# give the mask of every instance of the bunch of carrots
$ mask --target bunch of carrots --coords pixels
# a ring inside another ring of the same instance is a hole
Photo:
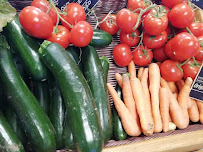
[[[190,89],[193,80],[189,76],[185,81],[181,80],[176,82],[168,82],[164,80],[161,76],[159,67],[157,63],[151,63],[147,68],[141,67],[137,72],[133,61],[128,66],[129,75],[127,74],[120,75],[119,73],[116,73],[115,77],[119,85],[122,89],[123,97],[124,102],[120,99],[117,93],[111,84],[107,83],[108,90],[111,95],[113,99],[114,104],[122,123],[124,129],[128,135],[133,136],[138,136],[142,133],[147,136],[160,132],[167,132],[171,130],[175,130],[176,128],[183,129],[188,127],[190,121],[195,122],[200,121],[203,125],[203,102],[202,102],[189,98]]]

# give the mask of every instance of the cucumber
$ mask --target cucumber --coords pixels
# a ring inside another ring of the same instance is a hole
[[[38,50],[42,60],[52,73],[56,79],[59,85],[62,95],[64,101],[68,112],[70,125],[76,149],[80,152],[101,152],[103,145],[102,136],[102,132],[97,112],[92,94],[90,89],[83,75],[76,64],[60,45],[46,41],[40,46],[42,47]]]
[[[93,95],[99,115],[100,120],[103,132],[103,135],[104,143],[108,141],[111,138],[112,134],[112,124],[111,115],[110,104],[108,96],[106,84],[104,76],[104,72],[98,55],[94,47],[90,46],[85,46],[87,47],[82,48],[82,61],[84,73],[83,73],[89,85]]]
[[[40,104],[40,105],[46,114],[48,114],[49,110],[49,91],[48,82],[46,81],[41,82],[39,81],[32,81],[33,89],[33,93],[36,98]]]
[[[127,136],[127,135],[124,129],[123,128],[121,121],[119,117],[116,109],[114,105],[112,108],[113,114],[113,133],[116,140],[125,140]],[[116,86],[116,91],[121,99],[122,99],[122,90],[118,84]]]
[[[62,149],[64,148],[63,139],[63,125],[65,117],[65,105],[63,101],[62,96],[57,83],[55,79],[52,75],[48,81],[49,85],[50,102],[49,113],[49,117],[55,129],[56,133],[56,148],[58,149]]]
[[[4,48],[0,42],[0,78],[0,79],[3,86],[4,87],[11,102],[10,103],[15,111],[21,122],[25,130],[28,137],[32,143],[36,151],[41,152],[51,152],[55,150],[56,143],[55,142],[55,132],[52,124],[47,116],[34,96],[30,91],[21,77],[18,72],[14,64],[12,55],[9,49],[5,47]],[[4,36],[0,36],[0,41],[4,41],[1,43],[7,43]]]
[[[0,110],[0,151],[3,152],[25,152],[24,148],[22,144],[11,127],[6,120],[2,112]]]
[[[107,82],[108,75],[109,67],[109,60],[106,56],[102,56],[100,59],[101,64],[104,72],[105,82]]]
[[[93,36],[91,42],[88,44],[90,45],[97,48],[103,48],[111,44],[112,40],[112,37],[109,33],[102,30],[94,30],[93,32]]]
[[[18,55],[28,75],[34,79],[35,80],[43,80],[47,79],[48,73],[47,69],[46,68],[41,61],[37,52],[39,48],[39,44],[38,44],[37,40],[31,37],[24,32],[20,24],[18,19],[18,15],[17,14],[15,18],[12,22],[8,23],[6,27],[4,28],[4,32],[3,32],[6,37],[8,41],[10,46],[11,46],[13,51]]]

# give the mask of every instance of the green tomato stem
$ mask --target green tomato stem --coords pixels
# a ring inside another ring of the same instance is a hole
[[[178,65],[181,67],[187,63],[191,58],[188,59],[182,63]]]
[[[186,29],[189,34],[193,35],[193,34],[187,26]]]

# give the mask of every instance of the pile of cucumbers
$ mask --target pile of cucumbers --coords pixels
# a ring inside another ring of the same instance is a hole
[[[55,43],[45,41],[40,45],[39,40],[33,38],[27,35],[23,30],[20,24],[17,15],[14,20],[7,25],[0,36],[0,94],[1,98],[0,105],[0,151],[11,152],[23,152],[27,151],[46,152],[52,152],[58,149],[75,149],[80,152],[101,152],[104,144],[114,136],[116,140],[122,140],[126,138],[126,134],[123,129],[115,109],[112,114],[106,85],[109,66],[108,58],[105,57],[99,58],[95,47],[107,46],[111,43],[112,39],[111,35],[103,31],[98,30],[94,31],[94,36],[90,44],[83,48],[79,48],[71,46],[66,49]]]

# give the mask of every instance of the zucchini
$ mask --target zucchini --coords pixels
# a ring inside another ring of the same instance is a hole
[[[49,117],[55,129],[56,133],[56,147],[57,149],[61,149],[64,148],[63,139],[63,126],[65,114],[65,105],[63,101],[62,96],[57,83],[53,76],[48,80],[49,86],[50,102],[49,113]]]
[[[56,146],[54,133],[55,133],[53,126],[47,116],[34,96],[30,91],[21,77],[18,72],[14,64],[12,55],[9,49],[5,47],[0,43],[0,79],[3,86],[8,95],[11,102],[10,103],[15,111],[21,122],[25,130],[28,137],[32,143],[36,151],[41,152],[50,152],[55,150],[55,146]],[[0,42],[5,43],[7,43],[4,36],[0,36]]]
[[[104,72],[105,82],[107,82],[108,75],[109,67],[109,60],[106,56],[102,56],[100,59],[101,64]]]
[[[127,136],[127,135],[124,129],[123,128],[121,121],[119,117],[116,109],[114,105],[112,108],[113,114],[113,133],[116,140],[125,140]],[[118,84],[116,86],[116,91],[121,99],[122,99],[122,90]]]
[[[82,48],[82,55],[83,73],[90,87],[92,93],[95,100],[96,106],[98,111],[101,124],[103,132],[103,135],[104,143],[108,141],[111,138],[112,134],[112,124],[111,115],[110,104],[107,91],[106,83],[105,81],[103,69],[98,55],[97,52],[94,47],[90,46],[85,46],[87,47]]]
[[[109,33],[102,30],[94,30],[93,32],[93,36],[91,42],[88,44],[90,45],[97,48],[103,48],[111,44],[112,40],[112,37]]]
[[[29,76],[33,78],[35,80],[43,80],[47,79],[48,72],[46,68],[41,61],[37,52],[39,48],[39,44],[38,44],[37,40],[31,37],[24,32],[20,24],[18,19],[18,15],[16,15],[15,19],[11,22],[7,24],[8,25],[4,28],[4,32],[3,32],[6,37],[8,41],[10,46],[11,46],[13,51],[18,55],[28,75]]]
[[[46,114],[48,114],[49,110],[49,91],[48,82],[46,81],[41,82],[39,81],[32,81],[33,89],[33,93],[36,98],[40,104],[40,105]]]
[[[103,145],[102,136],[102,132],[97,112],[92,94],[90,89],[84,77],[76,64],[60,45],[46,41],[40,46],[42,47],[38,50],[42,60],[52,73],[57,81],[62,94],[62,96],[66,106],[66,110],[68,111],[70,125],[73,136],[76,149],[80,152],[98,152],[102,150]]]
[[[25,152],[24,148],[22,144],[11,127],[6,120],[2,112],[0,110],[0,151],[3,152]]]

